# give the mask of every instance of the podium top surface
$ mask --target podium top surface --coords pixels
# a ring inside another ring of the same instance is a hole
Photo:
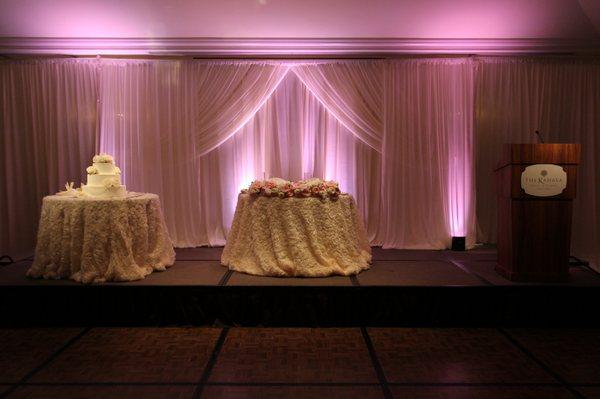
[[[507,165],[514,164],[538,164],[542,163],[559,164],[579,164],[581,148],[580,144],[568,143],[570,144],[554,143],[549,143],[545,144],[503,144],[502,156],[497,168],[501,168]]]

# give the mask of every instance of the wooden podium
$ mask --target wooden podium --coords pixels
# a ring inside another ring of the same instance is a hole
[[[498,263],[495,269],[498,273],[513,281],[526,281],[555,282],[568,280],[569,276],[568,264],[570,253],[572,202],[576,194],[577,165],[580,159],[580,144],[505,144],[501,161],[495,171],[497,187],[498,219]]]

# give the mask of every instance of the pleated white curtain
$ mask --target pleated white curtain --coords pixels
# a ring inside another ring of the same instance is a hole
[[[239,190],[253,179],[274,176],[297,179],[315,176],[340,181],[343,190],[353,194],[366,221],[371,242],[389,247],[446,248],[452,235],[468,234],[471,196],[461,196],[465,187],[469,191],[469,94],[472,72],[465,63],[441,61],[348,62],[320,63],[293,66],[294,74],[287,74],[288,65],[269,62],[214,62],[183,60],[88,60],[90,75],[96,70],[99,89],[98,119],[101,131],[97,150],[112,153],[123,170],[123,179],[129,190],[155,192],[161,196],[168,225],[176,246],[224,245]],[[323,95],[325,88],[339,98],[340,104],[331,107],[339,113],[328,110],[333,98]],[[81,182],[92,151],[77,167]],[[78,106],[96,106],[96,98],[78,101]],[[384,149],[375,140],[385,140]],[[63,165],[58,159],[52,166]],[[39,204],[40,196],[33,200]]]
[[[492,172],[499,156],[502,143],[521,143],[538,142],[534,133],[537,129],[545,136],[546,142],[571,143],[582,143],[582,159],[578,171],[577,197],[574,202],[572,246],[572,253],[591,262],[600,270],[600,139],[598,135],[600,131],[600,62],[592,60],[583,61],[550,59],[523,59],[495,57],[480,59],[477,74],[476,128],[477,134],[477,204],[478,238],[484,242],[496,242],[496,203]]]
[[[33,251],[42,196],[55,193],[69,181],[79,182],[85,176],[85,168],[94,153],[97,122],[97,86],[96,61],[80,60],[32,60],[14,61],[0,61],[0,165],[0,254],[9,254],[17,258],[31,255]]]
[[[290,73],[252,120],[230,139],[208,156],[219,160],[222,182],[229,182],[220,187],[225,196],[222,208],[227,210],[224,220],[224,226],[230,225],[240,188],[248,185],[254,178],[279,177],[294,180],[311,177],[316,177],[339,181],[341,189],[352,194],[357,200],[358,207],[367,223],[367,232],[373,240],[379,224],[379,201],[381,166],[380,154],[365,144],[333,116],[295,75]]]
[[[163,203],[166,221],[176,246],[223,245],[228,225],[223,223],[222,190],[227,190],[229,182],[220,182],[219,163],[212,157],[203,157],[230,137],[251,118],[270,96],[286,73],[288,67],[266,63],[196,62],[177,60],[130,61],[106,60],[102,62],[100,74],[101,108],[101,151],[113,154],[124,172],[123,179],[129,190],[158,193]]]
[[[160,195],[169,231],[176,246],[213,245],[222,244],[225,232],[221,229],[220,202],[213,200],[215,193],[219,194],[219,186],[203,184],[202,176],[218,175],[218,170],[212,170],[210,163],[204,166],[197,132],[198,98],[198,88],[194,67],[189,62],[174,60],[133,61],[103,60],[100,72],[101,135],[99,151],[113,154],[117,164],[123,171],[122,178],[128,190],[155,193]]]
[[[184,61],[104,61],[100,72],[101,97],[101,150],[112,153],[123,171],[123,179],[129,190],[153,192],[160,195],[170,233],[176,246],[223,245],[232,219],[238,192],[254,179],[273,176],[295,179],[316,176],[340,181],[343,190],[350,192],[359,199],[359,208],[369,220],[369,232],[373,237],[378,226],[380,159],[379,154],[361,141],[333,117],[293,74],[289,74],[264,103],[262,98],[246,97],[247,110],[259,104],[258,111],[239,130],[223,134],[230,137],[207,154],[203,152],[203,135],[198,133],[198,121],[209,117],[199,116],[204,110],[198,106],[198,93],[204,91],[205,83],[198,81],[199,71],[206,67],[203,63]],[[264,64],[265,76],[273,76],[273,65]],[[272,87],[270,78],[263,87]],[[236,73],[228,62],[229,72]],[[242,72],[248,64],[241,63]],[[285,71],[288,67],[279,67],[279,71]]]
[[[386,222],[379,237],[385,247],[421,249],[443,249],[449,247],[451,236],[467,236],[467,246],[474,244],[474,192],[472,166],[473,111],[473,66],[469,59],[408,59],[387,62],[384,85],[384,128],[382,176],[382,219]]]
[[[326,107],[336,118],[361,140],[376,151],[381,152],[383,137],[383,108],[382,104],[383,84],[383,63],[378,61],[356,61],[352,62],[341,62],[310,64],[294,66],[292,70],[302,81],[306,86]]]
[[[33,248],[41,198],[60,190],[66,181],[85,182],[85,169],[94,153],[102,150],[114,154],[129,190],[159,193],[176,246],[224,245],[239,189],[255,178],[274,176],[296,179],[314,176],[340,181],[342,189],[353,194],[366,221],[371,243],[398,248],[447,248],[452,235],[466,235],[469,246],[475,239],[475,186],[479,241],[495,242],[495,202],[491,173],[503,142],[534,142],[533,130],[540,129],[549,141],[582,143],[583,155],[573,222],[573,254],[600,264],[600,185],[599,166],[600,65],[592,60],[493,58],[477,59],[414,59],[361,62],[314,63],[290,66],[271,62],[215,62],[184,60],[36,60],[0,62],[0,153],[3,162],[0,177],[0,252],[19,257]]]

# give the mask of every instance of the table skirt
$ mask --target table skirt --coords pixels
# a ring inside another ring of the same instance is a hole
[[[153,194],[140,194],[121,199],[96,199],[67,197],[54,195],[45,197],[43,201],[34,260],[33,264],[27,273],[29,277],[52,279],[66,278],[85,283],[112,281],[129,281],[142,279],[153,271],[162,271],[174,263],[175,253],[162,214],[158,196]]]
[[[369,268],[371,260],[371,250],[362,221],[358,213],[353,198],[348,195],[341,195],[338,199],[298,198],[258,197],[240,193],[233,222],[221,260],[222,265],[227,266],[232,270],[255,275],[270,276],[291,276],[320,277],[332,275],[353,275]]]

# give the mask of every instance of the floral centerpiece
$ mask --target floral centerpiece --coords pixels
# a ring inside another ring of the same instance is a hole
[[[310,197],[337,199],[340,194],[339,183],[332,181],[326,181],[318,178],[314,178],[293,182],[278,178],[273,178],[268,180],[258,180],[251,183],[248,189],[242,190],[242,193],[254,196],[260,196],[286,198],[294,197],[305,198]]]

